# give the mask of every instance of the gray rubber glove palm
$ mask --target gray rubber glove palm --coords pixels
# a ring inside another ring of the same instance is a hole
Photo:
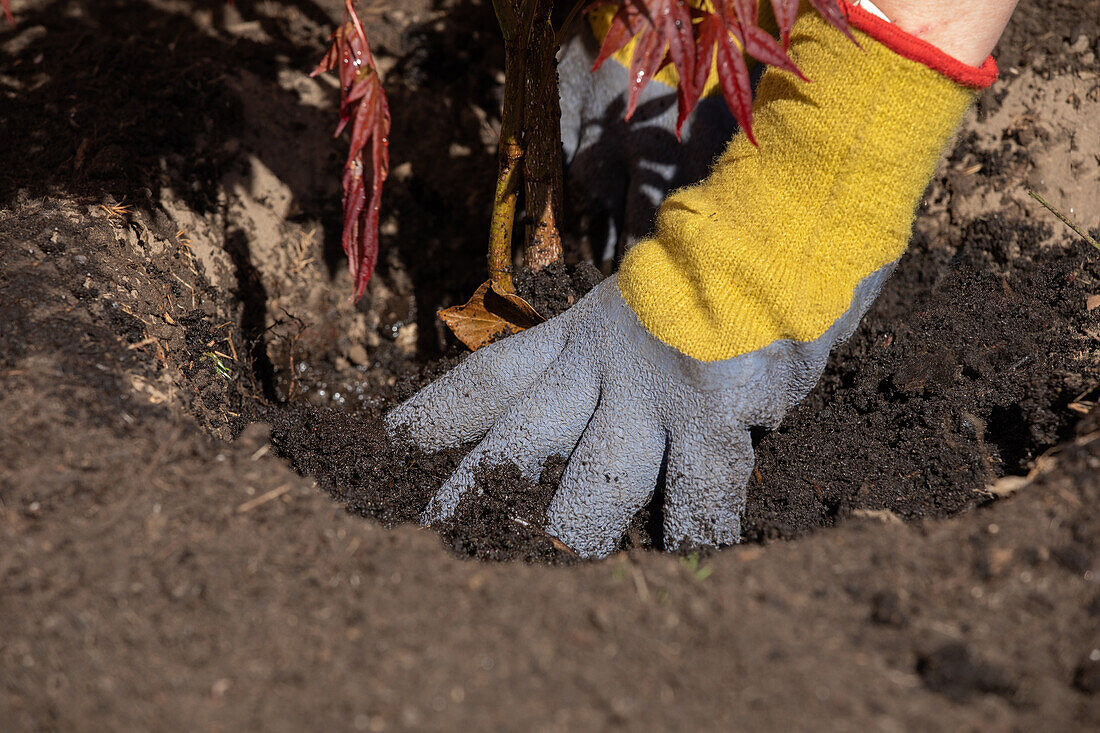
[[[802,398],[817,381],[833,344],[848,337],[894,267],[890,265],[862,280],[850,308],[822,337],[810,342],[777,341],[762,350],[717,363],[693,360],[650,335],[621,297],[615,276],[604,281],[569,311],[534,328],[484,348],[387,415],[387,429],[430,452],[481,439],[431,501],[421,518],[425,524],[448,518],[474,486],[478,466],[514,462],[530,480],[536,480],[548,456],[568,455],[568,464],[548,513],[546,529],[583,556],[603,556],[613,551],[633,515],[650,500],[664,468],[665,481],[664,534],[667,547],[738,543],[747,482],[754,463],[749,427],[776,425],[790,406]]]

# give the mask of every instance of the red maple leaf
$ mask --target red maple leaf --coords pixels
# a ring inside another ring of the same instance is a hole
[[[332,45],[311,76],[337,68],[341,85],[340,120],[334,135],[338,136],[351,121],[350,149],[343,171],[343,222],[342,245],[348,260],[354,284],[354,300],[361,297],[373,273],[377,260],[379,237],[379,210],[383,183],[388,175],[389,164],[388,147],[390,116],[388,105],[363,28],[350,0],[345,0],[347,22],[332,34]],[[366,196],[367,183],[364,176],[370,170],[370,199]],[[370,163],[368,167],[368,142]]]
[[[770,0],[779,29],[783,48],[787,50],[789,46],[790,32],[796,17],[799,5],[799,0]],[[823,18],[840,31],[854,43],[859,44],[849,30],[847,16],[836,0],[809,0],[813,6]]]
[[[770,0],[780,31],[779,41],[759,26],[757,0],[711,0],[705,8],[693,7],[685,0],[596,0],[588,10],[614,3],[618,8],[598,55],[593,70],[636,38],[636,43],[631,61],[626,119],[632,116],[641,92],[659,69],[671,62],[678,72],[678,117],[676,129],[678,137],[684,121],[698,102],[705,88],[713,61],[722,93],[733,115],[750,140],[755,144],[752,128],[752,95],[746,55],[805,79],[787,53],[791,32],[800,0]],[[836,0],[811,0],[812,4],[824,18],[855,42],[848,28],[847,17]]]
[[[790,32],[796,17],[800,0],[771,0],[771,4],[773,9],[773,13],[779,27],[782,44],[785,51],[789,46]]]
[[[809,0],[815,9],[832,25],[839,30],[854,44],[859,45],[855,38],[850,31],[847,16],[836,0]],[[789,37],[789,28],[787,33]]]
[[[636,37],[637,41],[631,61],[629,81],[629,94],[626,116],[627,121],[632,117],[641,93],[659,69],[671,60],[681,78],[677,90],[679,114],[677,125],[678,136],[684,119],[697,102],[695,75],[697,66],[691,6],[684,0],[620,0],[620,5],[592,70],[596,69],[607,59]],[[589,7],[608,4],[603,0]]]

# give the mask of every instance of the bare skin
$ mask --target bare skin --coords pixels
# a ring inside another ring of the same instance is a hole
[[[875,5],[899,28],[931,44],[960,61],[973,66],[981,65],[993,50],[1019,0],[875,0]]]

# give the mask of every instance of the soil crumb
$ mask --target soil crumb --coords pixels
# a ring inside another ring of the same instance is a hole
[[[521,269],[514,277],[517,293],[531,304],[543,317],[550,318],[563,312],[583,297],[597,284],[603,279],[603,274],[588,261],[569,266],[561,263],[554,263],[536,273],[528,269]]]

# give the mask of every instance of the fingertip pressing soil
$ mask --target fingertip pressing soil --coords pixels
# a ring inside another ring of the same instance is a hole
[[[518,467],[511,465],[484,467],[477,477],[478,486],[476,499],[462,502],[453,519],[442,524],[439,531],[445,545],[457,554],[483,560],[502,560],[521,559],[525,561],[560,565],[580,562],[579,558],[563,544],[543,531],[547,511],[566,465],[564,457],[556,456],[549,460],[536,484],[523,477]]]
[[[471,445],[427,455],[391,439],[376,420],[364,425],[363,415],[335,409],[291,406],[269,412],[271,448],[300,473],[315,477],[319,485],[352,512],[390,526],[417,521],[438,487],[450,476]],[[557,564],[577,561],[576,555],[542,530],[548,508],[566,463],[562,457],[550,459],[538,483],[526,480],[515,465],[485,466],[479,475],[476,495],[463,502],[454,518],[433,528],[438,531],[445,545],[458,555],[484,560],[511,560]]]
[[[443,452],[431,455],[418,455],[393,443],[376,420],[365,425],[359,415],[332,408],[294,407],[270,412],[271,444],[277,454],[287,459],[294,468],[303,474],[315,477],[321,487],[346,504],[348,510],[392,526],[403,523],[416,522],[434,491],[451,473],[461,457],[461,450]]]

